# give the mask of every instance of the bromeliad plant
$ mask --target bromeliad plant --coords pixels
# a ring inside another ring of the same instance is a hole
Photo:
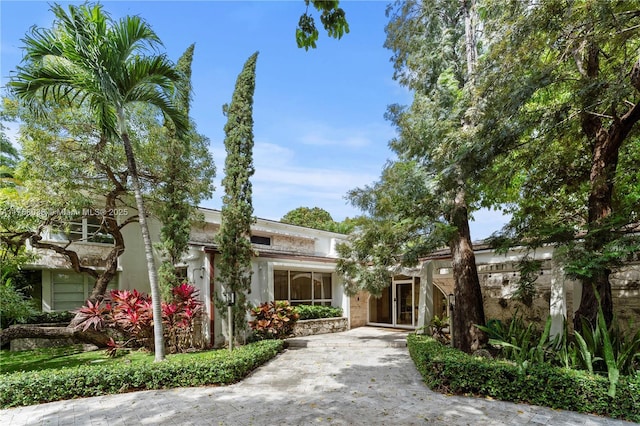
[[[251,315],[256,318],[248,323],[258,339],[279,339],[287,337],[292,333],[294,324],[298,320],[299,316],[294,307],[290,306],[287,301],[275,301],[271,302],[266,302],[250,310]]]
[[[94,303],[90,301],[77,311],[83,316],[83,321],[77,326],[83,330],[94,329],[98,331],[113,332],[118,340],[112,340],[109,345],[108,353],[112,355],[120,348],[129,347],[153,349],[153,315],[150,295],[133,290],[113,290],[110,294],[110,300],[104,304],[100,302]],[[197,298],[198,291],[194,286],[184,283],[172,289],[173,300],[169,303],[162,303],[162,317],[165,335],[165,342],[170,352],[182,352],[192,346],[193,327],[196,320],[202,312],[202,303]]]

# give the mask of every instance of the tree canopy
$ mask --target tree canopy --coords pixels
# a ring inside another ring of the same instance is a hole
[[[129,16],[114,22],[100,5],[87,3],[79,6],[69,5],[67,10],[55,3],[51,8],[56,18],[51,28],[34,27],[24,39],[24,60],[9,84],[11,91],[34,111],[43,112],[43,101],[52,100],[59,104],[72,104],[76,102],[84,106],[91,115],[98,131],[100,145],[119,140],[124,149],[128,172],[138,211],[152,296],[156,361],[164,360],[164,348],[160,294],[152,246],[147,223],[147,212],[144,201],[136,162],[127,125],[131,106],[135,104],[144,104],[156,107],[172,123],[178,136],[188,131],[188,119],[171,101],[170,92],[180,80],[180,75],[166,55],[156,52],[161,42],[150,26],[138,16]]]

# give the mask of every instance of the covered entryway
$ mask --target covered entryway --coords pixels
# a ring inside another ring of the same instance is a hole
[[[420,277],[416,276],[407,276],[401,275],[393,278],[390,285],[382,291],[382,295],[378,298],[370,296],[368,306],[368,325],[388,326],[399,328],[408,328],[412,329],[417,327],[418,319],[420,287]]]

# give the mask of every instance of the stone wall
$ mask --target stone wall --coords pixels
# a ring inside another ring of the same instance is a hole
[[[353,328],[361,327],[366,325],[368,320],[367,315],[367,310],[368,292],[362,291],[350,298],[350,327]]]
[[[346,317],[342,317],[338,318],[328,318],[320,319],[300,320],[295,323],[293,332],[294,336],[299,337],[318,334],[323,334],[339,332],[348,330],[348,321]]]

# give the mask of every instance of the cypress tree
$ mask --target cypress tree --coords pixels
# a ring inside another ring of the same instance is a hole
[[[246,315],[248,307],[247,298],[251,283],[251,258],[253,253],[250,238],[251,225],[256,221],[253,215],[251,177],[255,171],[252,158],[253,144],[253,119],[252,114],[255,83],[255,70],[258,52],[249,57],[237,79],[231,103],[223,106],[223,111],[227,119],[224,142],[226,151],[225,170],[222,184],[225,190],[222,209],[220,230],[216,236],[216,242],[221,256],[218,267],[220,281],[225,292],[235,292],[235,305],[233,309],[234,335],[245,330],[247,325]],[[224,317],[226,313],[222,308],[224,300],[217,298],[218,307]]]

